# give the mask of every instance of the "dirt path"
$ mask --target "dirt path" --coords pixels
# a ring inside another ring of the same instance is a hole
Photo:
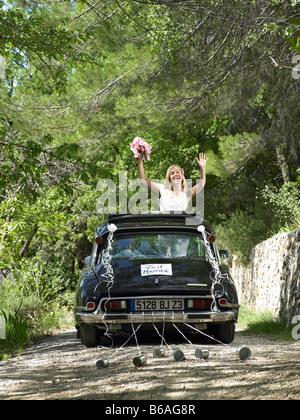
[[[107,368],[100,370],[96,369],[96,361],[106,356],[111,356],[125,340],[124,338],[111,349],[88,349],[82,346],[75,336],[74,330],[68,330],[47,338],[18,357],[0,363],[0,399],[88,399],[111,400],[160,400],[245,399],[300,399],[300,341],[283,342],[248,336],[238,333],[231,346],[195,344],[197,348],[209,348],[210,355],[207,360],[195,359],[195,348],[181,339],[174,343],[168,341],[172,348],[178,347],[184,352],[186,360],[179,362],[175,361],[169,349],[164,358],[154,358],[151,351],[160,344],[154,338],[146,343],[140,343],[141,350],[148,358],[147,364],[137,369],[131,361],[138,353],[135,342],[131,342],[116,354]],[[240,345],[246,345],[252,350],[252,357],[246,361],[241,361],[235,354],[235,349]]]

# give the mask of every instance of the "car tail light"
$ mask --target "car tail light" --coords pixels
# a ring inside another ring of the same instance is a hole
[[[187,305],[189,309],[194,308],[192,309],[203,308],[209,308],[211,304],[211,300],[207,299],[190,299],[187,301]]]
[[[219,302],[220,306],[227,306],[228,304],[228,302],[226,298],[223,298],[219,299]]]
[[[110,311],[126,309],[127,305],[126,304],[126,300],[110,300],[105,303],[105,309]]]
[[[85,309],[90,311],[94,310],[96,305],[95,306],[95,302],[89,302],[86,304],[86,308]]]

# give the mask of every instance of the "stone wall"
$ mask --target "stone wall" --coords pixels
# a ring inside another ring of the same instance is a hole
[[[291,322],[293,316],[300,314],[300,229],[291,232],[279,234],[259,244],[253,248],[250,261],[247,267],[243,267],[237,263],[235,258],[233,258],[231,273],[236,284],[241,304],[245,304],[250,307],[259,311],[270,311],[275,317],[283,319],[288,326]]]

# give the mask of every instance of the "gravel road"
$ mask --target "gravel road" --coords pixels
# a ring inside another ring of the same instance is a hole
[[[171,348],[179,348],[185,353],[185,361],[176,362],[170,349],[166,348],[166,355],[161,358],[153,358],[153,349],[159,347],[159,340],[154,337],[147,338],[146,342],[138,338],[141,352],[147,356],[147,363],[138,369],[132,364],[133,358],[139,354],[135,341],[131,341],[113,356],[107,368],[98,370],[95,362],[105,357],[111,357],[124,342],[125,338],[115,341],[113,348],[86,348],[76,339],[74,329],[60,332],[41,341],[19,356],[0,363],[0,400],[65,399],[130,400],[191,400],[226,399],[300,399],[300,340],[286,342],[251,336],[238,332],[234,341],[230,346],[188,343],[182,338],[167,337],[167,342]],[[242,361],[235,355],[235,349],[241,345],[245,345],[251,349],[252,355],[248,360]],[[209,358],[205,360],[195,358],[195,348],[209,348]]]

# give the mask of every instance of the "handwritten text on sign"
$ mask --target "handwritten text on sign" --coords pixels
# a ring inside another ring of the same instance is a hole
[[[141,276],[158,275],[172,275],[172,264],[142,264],[141,267]]]

